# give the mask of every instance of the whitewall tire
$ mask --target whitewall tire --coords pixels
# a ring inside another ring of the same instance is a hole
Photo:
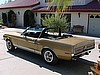
[[[8,50],[11,51],[15,50],[15,48],[13,44],[10,40],[6,40],[6,45]]]
[[[42,54],[43,57],[46,63],[53,65],[57,63],[58,61],[58,59],[54,52],[48,49],[45,49]]]

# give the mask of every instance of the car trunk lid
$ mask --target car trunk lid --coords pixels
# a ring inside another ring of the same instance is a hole
[[[72,38],[68,38],[56,40],[54,41],[66,44],[73,45],[73,46],[80,43],[88,41],[90,39],[76,37],[70,37]]]
[[[89,50],[95,47],[95,41],[90,39],[77,37],[70,37],[72,38],[61,39],[56,42],[58,42],[69,45],[72,45],[73,47],[73,52],[74,54],[84,51]]]

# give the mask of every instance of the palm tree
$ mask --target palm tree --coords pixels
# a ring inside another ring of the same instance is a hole
[[[60,15],[60,18],[63,17],[64,15],[63,15],[63,11],[68,8],[68,7],[72,3],[73,0],[49,0],[49,2],[50,4],[49,4],[49,8],[52,10],[53,5],[54,7],[57,6],[56,11],[57,12],[56,14],[56,16],[58,16],[58,14]],[[56,26],[59,27],[58,29],[59,29],[59,36],[61,36],[61,32],[63,31],[61,29],[62,29],[62,26],[60,26],[60,25],[62,25],[62,23],[59,24],[59,26],[58,26],[58,24],[53,24],[53,27],[55,27]],[[51,21],[50,19],[51,19],[52,17],[48,18],[43,21],[47,21],[48,22],[49,19]],[[56,17],[54,17],[54,21],[53,22],[55,21],[56,22],[57,20],[55,20]],[[59,14],[58,12],[62,12],[62,13]],[[67,23],[66,23],[66,26],[67,26]],[[54,8],[53,8],[54,9]],[[58,14],[57,13],[58,13]]]
[[[57,7],[56,11],[58,12],[62,12],[66,9],[64,8],[68,8],[68,6],[75,0],[51,0],[50,2],[50,6],[54,5],[58,6]]]

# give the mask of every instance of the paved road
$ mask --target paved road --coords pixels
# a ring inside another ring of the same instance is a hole
[[[45,63],[40,55],[39,55],[32,53],[19,49],[15,50],[17,51],[12,52],[8,51],[6,47],[5,41],[4,41],[2,36],[3,36],[4,33],[9,31],[13,31],[15,29],[8,29],[2,30],[1,28],[0,33],[0,75],[87,75],[87,72],[92,70],[90,70],[90,65],[94,65],[92,64],[97,61],[98,59],[99,61],[98,55],[100,55],[99,51],[98,53],[97,45],[99,41],[99,39],[97,38],[93,38],[96,39],[96,48],[92,50],[92,52],[89,56],[85,56],[75,61],[66,61],[60,60],[58,64],[54,66],[51,66]],[[78,37],[82,37],[84,36],[80,36]],[[92,37],[88,37],[86,38],[90,38]]]

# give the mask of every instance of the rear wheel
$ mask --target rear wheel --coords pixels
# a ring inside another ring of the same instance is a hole
[[[10,40],[6,40],[6,45],[8,50],[11,51],[15,50],[15,48],[13,44]]]
[[[42,55],[46,63],[53,65],[57,63],[58,61],[58,59],[54,52],[48,49],[45,49],[42,53]]]

